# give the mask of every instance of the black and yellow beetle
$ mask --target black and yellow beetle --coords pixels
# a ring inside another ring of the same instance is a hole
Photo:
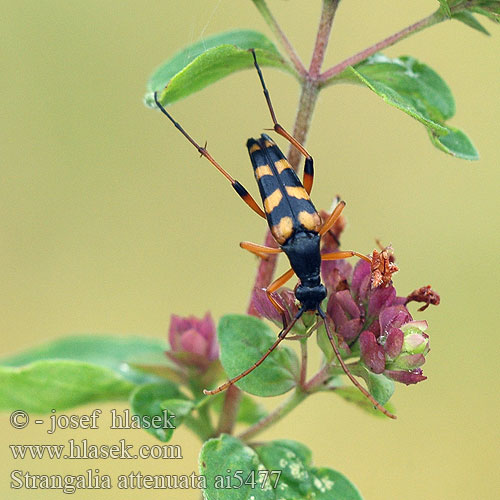
[[[283,328],[275,342],[255,364],[237,376],[229,380],[214,390],[204,390],[205,394],[215,394],[224,390],[257,368],[287,335],[305,311],[315,311],[323,320],[328,337],[337,358],[343,370],[356,387],[382,412],[392,418],[397,418],[386,410],[355,378],[344,363],[334,339],[321,304],[327,295],[326,289],[321,282],[320,269],[322,260],[336,260],[355,256],[371,262],[370,258],[357,252],[348,251],[320,254],[320,243],[322,236],[330,230],[343,210],[346,202],[340,201],[330,216],[323,222],[309,196],[312,188],[314,175],[313,159],[303,146],[278,123],[254,50],[250,49],[274,125],[274,131],[286,139],[305,156],[303,182],[300,181],[292,167],[278,147],[268,135],[263,134],[257,139],[251,138],[246,142],[264,208],[263,211],[246,189],[226,172],[213,158],[204,147],[199,146],[165,109],[160,103],[155,92],[155,102],[158,107],[195,148],[219,170],[231,183],[234,189],[247,205],[262,218],[266,218],[271,232],[280,248],[272,248],[249,242],[241,242],[240,246],[260,257],[283,252],[288,257],[291,268],[267,287],[266,294],[283,319]],[[271,295],[287,282],[295,273],[300,281],[295,290],[295,296],[301,305],[298,312],[287,326],[285,312],[281,305]]]

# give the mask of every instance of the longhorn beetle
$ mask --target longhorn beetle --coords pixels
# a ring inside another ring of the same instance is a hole
[[[343,370],[352,382],[371,402],[376,408],[391,418],[397,418],[377,402],[374,398],[355,378],[345,364],[336,345],[325,314],[320,305],[327,295],[326,287],[321,283],[320,272],[321,261],[342,259],[356,256],[371,263],[370,258],[357,252],[349,251],[320,254],[320,241],[323,235],[331,229],[345,207],[345,201],[340,201],[330,216],[323,223],[309,196],[312,188],[314,175],[313,159],[303,146],[278,123],[271,101],[254,49],[250,49],[274,126],[274,131],[290,142],[305,158],[303,179],[302,183],[281,151],[271,138],[263,133],[259,139],[249,139],[246,143],[263,203],[263,211],[246,189],[220,166],[204,147],[200,146],[165,109],[160,103],[156,91],[154,95],[156,104],[161,111],[196,149],[218,170],[222,173],[245,203],[260,217],[267,219],[270,230],[280,248],[272,248],[249,242],[240,242],[241,247],[262,258],[272,254],[285,253],[289,260],[291,268],[267,287],[266,295],[283,319],[283,327],[277,339],[264,355],[252,366],[237,376],[229,380],[214,390],[204,390],[205,394],[213,395],[224,390],[257,368],[280,343],[287,335],[305,311],[314,311],[322,318],[329,341]],[[283,307],[271,295],[287,282],[295,273],[299,279],[299,283],[295,290],[295,297],[300,303],[299,311],[288,325]]]

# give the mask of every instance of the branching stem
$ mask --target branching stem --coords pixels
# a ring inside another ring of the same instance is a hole
[[[241,391],[236,386],[232,385],[226,390],[225,398],[217,430],[217,435],[220,435],[221,433],[232,434],[238,413],[241,396]]]
[[[309,71],[310,78],[316,79],[320,73],[330,36],[335,14],[340,1],[341,0],[324,0],[320,21],[317,33],[315,45],[312,56]]]
[[[286,400],[272,412],[250,427],[238,436],[241,439],[247,441],[271,426],[283,418],[304,400],[309,395],[297,388],[296,391]]]
[[[419,21],[384,39],[348,58],[322,73],[319,77],[320,82],[324,84],[328,84],[330,80],[343,71],[348,67],[359,63],[366,59],[370,56],[383,49],[390,46],[412,34],[416,33],[425,28],[429,27],[446,19],[442,12],[439,10],[429,16],[424,18]]]
[[[303,83],[300,96],[296,118],[293,131],[293,135],[298,142],[304,145],[306,141],[312,117],[318,96],[319,90],[317,82],[308,77]],[[301,159],[301,154],[295,147],[290,146],[287,157],[293,169],[297,172]]]
[[[277,21],[269,9],[265,1],[266,0],[252,0],[258,10],[275,35],[278,40],[282,45],[299,75],[304,76],[306,75],[306,69],[288,38],[281,29]]]
[[[308,357],[307,344],[308,338],[304,338],[300,340],[301,356],[300,382],[299,383],[300,387],[304,386],[307,374],[307,363]]]
[[[329,365],[324,365],[309,381],[304,384],[304,390],[309,393],[313,392],[326,381],[329,377],[329,369],[330,369]]]

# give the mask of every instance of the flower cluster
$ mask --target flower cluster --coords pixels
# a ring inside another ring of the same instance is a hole
[[[424,308],[431,304],[439,305],[439,295],[429,287],[419,288],[406,297],[398,297],[390,276],[398,270],[390,248],[384,248],[379,252],[374,250],[370,263],[361,259],[353,268],[347,260],[323,261],[321,270],[323,282],[327,288],[326,311],[328,319],[332,321],[341,347],[348,356],[359,353],[361,361],[371,372],[378,374],[383,373],[396,381],[407,384],[414,384],[426,379],[421,368],[429,351],[429,338],[425,331],[428,324],[424,321],[414,321],[406,306],[411,301],[425,302]],[[281,326],[281,318],[268,299],[264,290],[254,290],[252,302],[255,312]],[[284,307],[288,319],[293,318],[298,309],[293,290],[282,289],[272,296]],[[338,250],[340,233],[346,224],[341,218],[336,227],[324,236],[322,253],[330,253]],[[305,329],[301,324],[299,331]]]
[[[425,332],[428,324],[424,321],[414,321],[405,304],[409,301],[409,297],[398,297],[393,285],[375,288],[372,287],[373,275],[370,263],[360,260],[354,268],[345,260],[329,262],[328,274],[322,276],[328,291],[326,310],[327,316],[333,323],[341,346],[345,352],[359,352],[362,361],[369,370],[377,374],[383,373],[396,381],[408,384],[414,384],[426,379],[421,368],[429,351],[429,339]],[[281,318],[269,301],[264,291],[254,291],[254,305],[260,316],[271,320],[280,326]],[[288,316],[293,317],[298,310],[293,292],[288,289],[282,289],[273,297],[284,306]]]
[[[399,382],[412,384],[425,380],[420,367],[424,364],[429,345],[428,337],[424,332],[428,324],[424,321],[414,322],[405,304],[408,298],[397,296],[394,286],[372,288],[373,277],[372,268],[367,261],[359,261],[353,271],[350,265],[344,262],[335,268],[327,281],[330,292],[327,305],[327,314],[333,321],[337,333],[350,348],[359,347],[361,359],[370,371],[378,374],[382,373]]]

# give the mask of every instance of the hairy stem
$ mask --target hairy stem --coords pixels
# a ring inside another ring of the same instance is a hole
[[[366,59],[370,56],[379,51],[394,44],[410,35],[418,32],[425,28],[429,27],[442,21],[448,18],[439,10],[427,17],[426,17],[377,43],[365,49],[337,64],[320,75],[319,80],[324,84],[328,84],[330,80],[348,67],[356,64]]]
[[[308,359],[307,342],[308,338],[300,339],[301,357],[300,380],[299,385],[300,383],[300,388],[304,386],[307,374],[307,363]]]
[[[309,74],[312,78],[316,78],[319,76],[326,51],[335,14],[339,4],[340,0],[323,0],[322,12],[312,57],[309,70]]]
[[[330,368],[329,365],[324,365],[309,381],[304,384],[303,388],[306,392],[311,393],[316,391],[329,377],[329,372]]]
[[[241,396],[241,391],[236,386],[232,385],[227,389],[223,406],[221,413],[216,435],[220,435],[221,433],[232,434],[238,413]]]
[[[254,304],[256,296],[256,290],[266,288],[272,281],[277,261],[278,255],[271,255],[266,259],[261,259],[258,266],[253,288],[251,292],[250,301],[247,309],[247,313],[254,316],[259,316]],[[277,247],[277,244],[269,230],[266,230],[264,245],[271,247]]]
[[[308,78],[303,82],[293,133],[293,135],[297,141],[303,145],[305,144],[315,106],[319,91],[318,84],[313,80]],[[301,158],[301,154],[295,147],[290,146],[288,155],[287,157],[293,169],[297,171]]]
[[[247,441],[271,426],[283,418],[304,400],[309,394],[297,389],[292,395],[272,412],[250,427],[245,431],[239,435],[240,439]]]
[[[305,76],[306,70],[298,55],[290,42],[282,30],[266,4],[265,0],[252,0],[262,16],[273,32],[276,37],[283,47],[294,66],[296,70],[301,76]]]

